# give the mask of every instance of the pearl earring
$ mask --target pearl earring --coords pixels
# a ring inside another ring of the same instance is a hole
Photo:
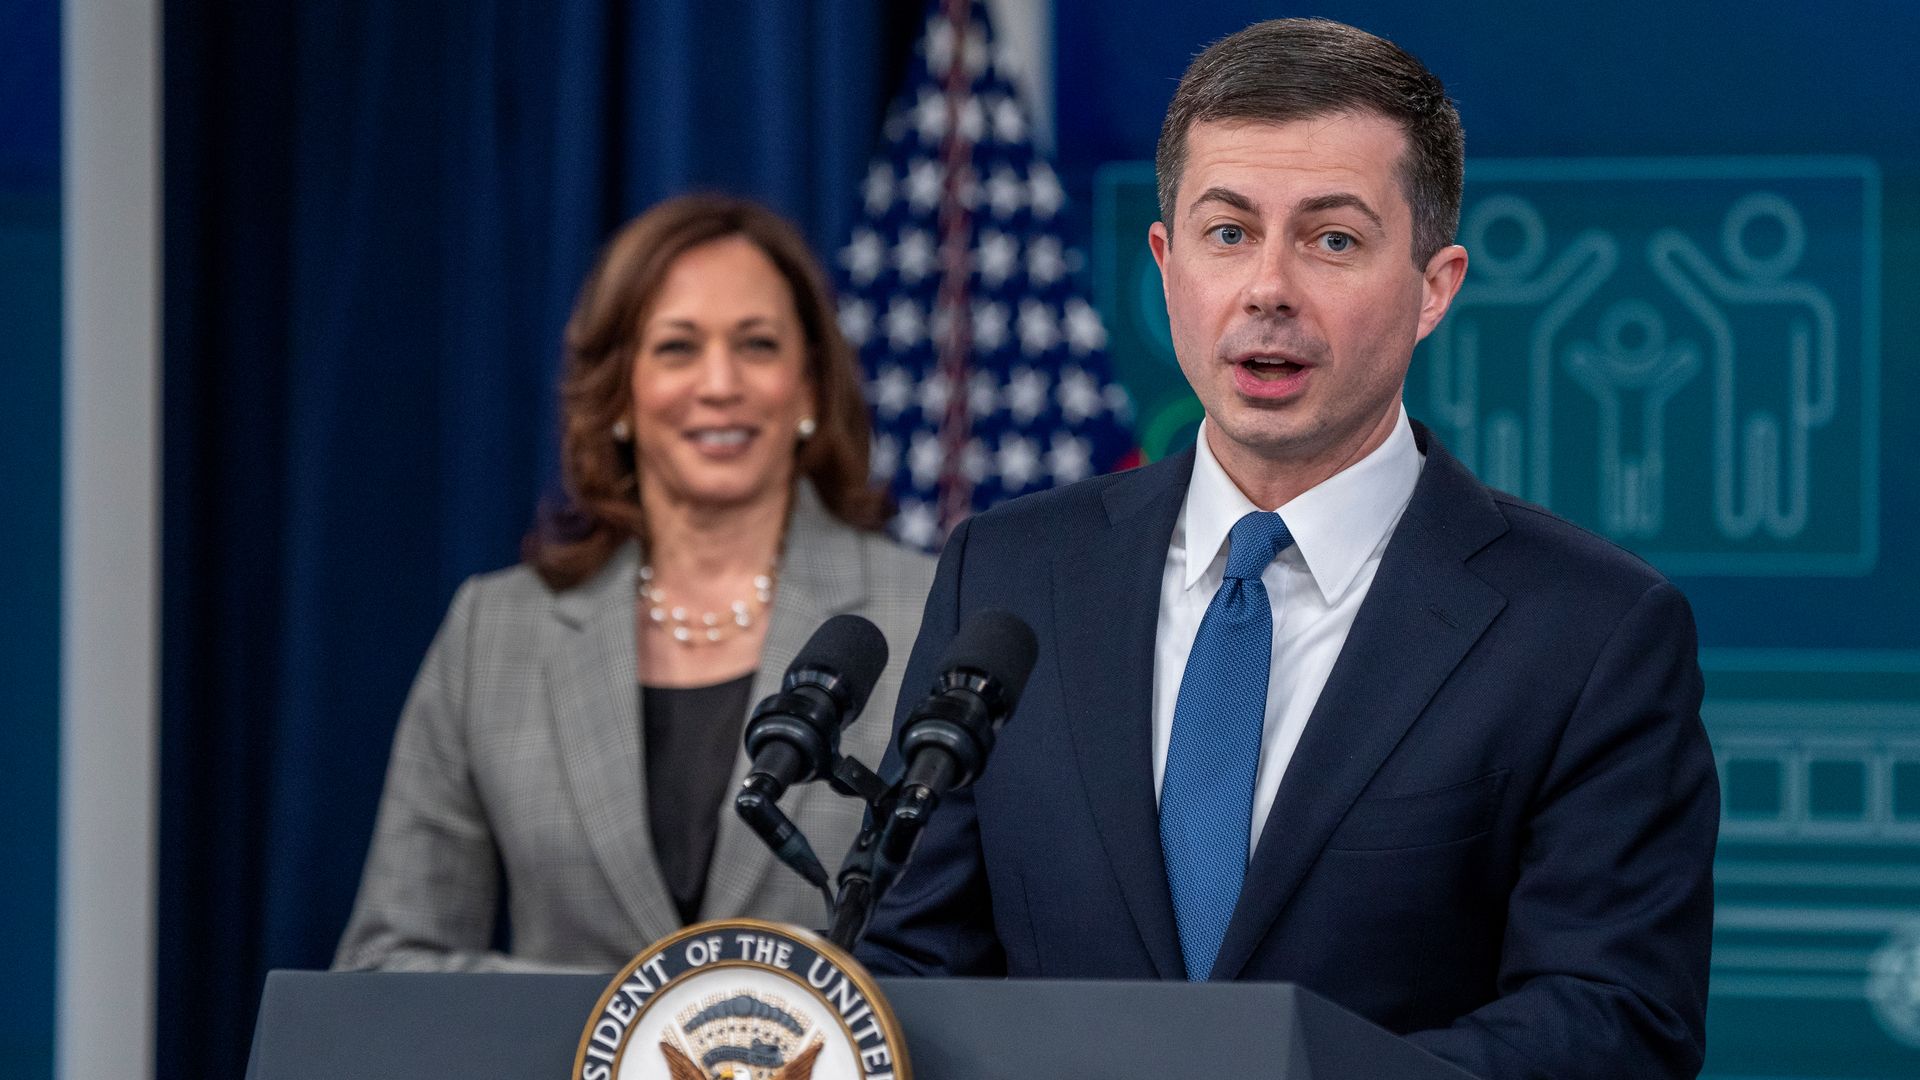
[[[611,434],[615,441],[624,443],[630,440],[632,436],[630,425],[624,417],[615,421],[611,428]]]
[[[797,426],[797,436],[803,441],[810,438],[818,431],[817,421],[811,416],[799,420]]]

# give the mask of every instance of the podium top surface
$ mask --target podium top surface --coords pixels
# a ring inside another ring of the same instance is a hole
[[[1462,1080],[1462,1072],[1310,992],[1289,984],[1120,982],[975,979],[879,979],[878,983],[906,1033],[914,1080],[1025,1080],[1042,1075],[1167,1080],[1252,1076],[1273,1080],[1374,1080],[1385,1075],[1410,1080]],[[496,1078],[502,1080],[559,1080],[569,1076],[582,1031],[611,975],[333,973],[277,971],[268,975],[247,1080]]]

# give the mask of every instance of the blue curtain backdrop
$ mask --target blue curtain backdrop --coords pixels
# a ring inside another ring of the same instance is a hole
[[[918,8],[875,0],[465,2],[410,4],[339,0],[325,4],[171,2],[165,9],[165,502],[158,1063],[161,1078],[239,1077],[265,970],[326,965],[356,889],[395,721],[408,683],[454,587],[465,575],[508,564],[553,473],[552,393],[564,315],[601,239],[626,216],[691,187],[756,195],[798,220],[823,251],[841,243],[886,99],[917,29]]]
[[[56,0],[0,0],[0,505],[6,508],[5,558],[0,563],[0,739],[0,940],[0,1076],[30,1080],[51,1078],[53,1060],[59,747],[61,434],[60,21]]]

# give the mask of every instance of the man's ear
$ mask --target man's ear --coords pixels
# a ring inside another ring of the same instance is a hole
[[[1148,241],[1151,252],[1160,271],[1164,293],[1165,287],[1167,258],[1170,250],[1171,238],[1169,229],[1160,221],[1156,221],[1150,225],[1148,232]]]
[[[1423,340],[1440,322],[1462,285],[1468,264],[1468,253],[1464,247],[1456,244],[1443,247],[1429,260],[1423,271],[1422,302],[1416,340]]]

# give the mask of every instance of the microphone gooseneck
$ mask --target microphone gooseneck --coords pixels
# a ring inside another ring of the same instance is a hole
[[[843,613],[828,620],[813,635],[784,674],[780,691],[760,702],[749,719],[743,741],[753,764],[734,801],[735,810],[780,860],[823,891],[831,908],[833,899],[825,869],[801,831],[781,811],[776,803],[790,786],[828,777],[837,761],[841,730],[858,716],[887,662],[888,648],[884,635],[867,619]]]
[[[943,795],[973,783],[984,769],[999,730],[1017,705],[1039,650],[1032,630],[1018,617],[1002,610],[984,610],[967,618],[940,661],[930,694],[911,710],[896,736],[905,776],[880,806],[844,866],[830,938],[850,949],[862,934],[873,909],[904,870],[927,823]]]

